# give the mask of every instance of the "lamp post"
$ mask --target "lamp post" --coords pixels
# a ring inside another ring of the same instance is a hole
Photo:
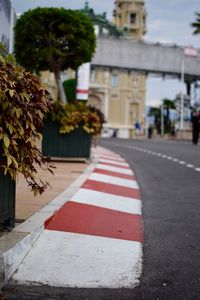
[[[161,110],[161,136],[164,136],[164,108],[163,101],[162,99]]]
[[[184,59],[182,59],[181,66],[181,103],[180,107],[181,105],[180,110],[180,130],[183,130],[184,124],[184,71],[185,67],[184,63]]]

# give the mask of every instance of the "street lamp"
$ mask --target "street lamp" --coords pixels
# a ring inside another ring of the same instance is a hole
[[[184,125],[183,121],[184,123],[184,71],[185,67],[184,63],[184,59],[183,57],[181,64],[181,103],[180,107],[181,105],[180,116],[180,130],[183,130]]]

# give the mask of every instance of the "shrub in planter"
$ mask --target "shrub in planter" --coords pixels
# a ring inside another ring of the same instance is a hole
[[[90,153],[90,149],[92,137],[100,134],[104,120],[103,114],[101,112],[90,106],[87,106],[84,102],[76,100],[69,104],[63,104],[59,102],[54,103],[52,112],[48,116],[46,125],[44,129],[45,132],[43,138],[43,154],[52,156],[57,157],[84,157],[89,158]],[[50,132],[51,131],[50,127],[53,122],[54,124],[54,131]],[[55,136],[53,141],[52,136]],[[56,131],[57,133],[57,140],[56,137]]]
[[[76,87],[77,83],[76,79],[72,78],[72,79],[65,80],[63,83],[64,89],[66,96],[68,104],[69,103],[73,102],[76,97]]]
[[[5,56],[0,55],[0,157],[0,169],[14,180],[19,173],[23,174],[27,182],[34,194],[43,192],[46,188],[48,184],[37,177],[37,173],[36,166],[38,165],[43,168],[45,168],[52,172],[52,165],[49,164],[49,160],[43,156],[36,144],[36,140],[42,138],[43,118],[46,113],[51,109],[51,97],[47,90],[42,86],[38,77],[26,71],[21,67],[11,63],[8,60]]]

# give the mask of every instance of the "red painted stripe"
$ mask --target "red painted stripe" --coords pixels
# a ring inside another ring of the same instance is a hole
[[[93,172],[97,173],[102,174],[108,175],[120,178],[132,180],[135,180],[135,177],[132,175],[124,174],[117,172],[106,170],[96,168]]]
[[[102,208],[95,206],[73,202],[74,201],[69,201],[63,206],[45,226],[46,229],[60,231],[91,235],[126,240],[134,241],[143,242],[143,238],[141,222],[141,215],[135,215],[108,209]]]
[[[105,162],[107,163],[99,161],[100,164],[112,166],[121,168],[130,169],[129,166],[124,166],[116,164],[113,162],[114,163],[110,162],[111,163]]]
[[[76,92],[79,93],[84,94],[88,94],[89,92],[89,90],[79,89],[77,89]]]
[[[82,188],[98,191],[115,195],[117,195],[125,197],[129,197],[133,198],[140,199],[140,193],[138,189],[131,188],[113,184],[87,179],[82,186]]]

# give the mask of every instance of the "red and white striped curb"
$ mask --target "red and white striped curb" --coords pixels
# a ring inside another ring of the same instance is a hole
[[[105,287],[109,288],[134,287],[138,282],[142,266],[142,246],[143,238],[141,214],[141,201],[139,188],[133,173],[129,166],[124,159],[112,152],[103,148],[98,147],[97,151],[98,155],[98,163],[92,173],[75,194],[70,201],[66,202],[52,217],[45,222],[45,229],[35,245],[25,259],[13,277],[14,280],[22,282],[26,284],[30,283],[45,284],[62,287]]]

